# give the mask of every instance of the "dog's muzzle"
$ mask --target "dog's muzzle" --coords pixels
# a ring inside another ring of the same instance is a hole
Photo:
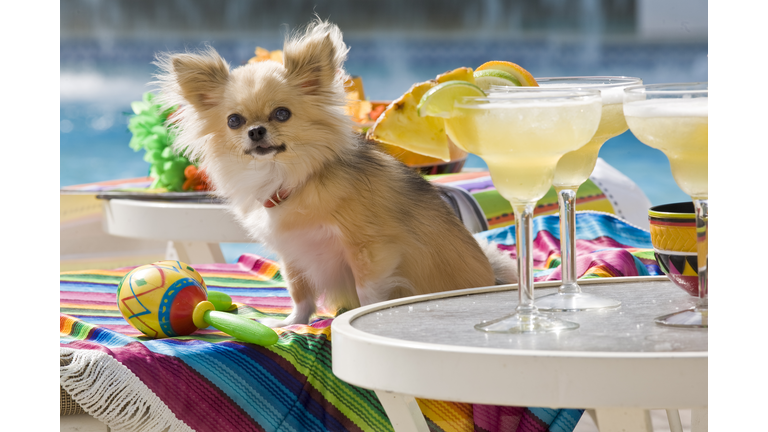
[[[274,145],[269,139],[265,139],[267,135],[267,129],[263,126],[255,126],[248,130],[248,136],[250,140],[247,144],[246,142],[247,148],[244,153],[254,156],[262,156],[270,154],[276,154],[281,153],[287,150],[287,148],[285,144]]]

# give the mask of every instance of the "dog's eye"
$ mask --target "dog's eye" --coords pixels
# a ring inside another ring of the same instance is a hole
[[[282,107],[278,107],[280,108],[275,109],[273,113],[273,118],[280,122],[284,122],[288,120],[291,116],[291,112],[286,108]]]
[[[244,120],[241,115],[235,114],[233,114],[228,117],[228,127],[232,129],[236,129],[243,125],[244,124]]]

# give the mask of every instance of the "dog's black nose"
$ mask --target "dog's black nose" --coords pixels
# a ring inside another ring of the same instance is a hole
[[[267,129],[266,128],[262,126],[258,126],[258,127],[251,128],[248,132],[248,136],[252,141],[257,142],[261,140],[266,134],[267,133]]]

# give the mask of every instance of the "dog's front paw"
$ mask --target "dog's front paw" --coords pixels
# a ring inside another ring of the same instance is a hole
[[[281,327],[297,324],[301,324],[305,325],[309,323],[311,317],[315,311],[315,307],[314,302],[308,299],[294,304],[294,307],[290,314],[285,318],[281,320],[272,318],[268,318],[260,319],[259,322],[272,328]]]
[[[271,318],[266,318],[258,320],[261,323],[271,328],[276,328],[283,327],[295,324],[308,324],[308,321],[303,321],[293,316],[289,316],[282,320]]]

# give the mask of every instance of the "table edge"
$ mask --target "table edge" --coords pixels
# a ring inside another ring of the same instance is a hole
[[[217,210],[221,210],[228,211],[229,207],[227,204],[215,203],[198,203],[187,201],[168,201],[154,200],[132,199],[103,199],[102,201],[108,205],[113,206],[115,205],[129,207],[148,207],[157,208],[180,209],[194,209]]]

